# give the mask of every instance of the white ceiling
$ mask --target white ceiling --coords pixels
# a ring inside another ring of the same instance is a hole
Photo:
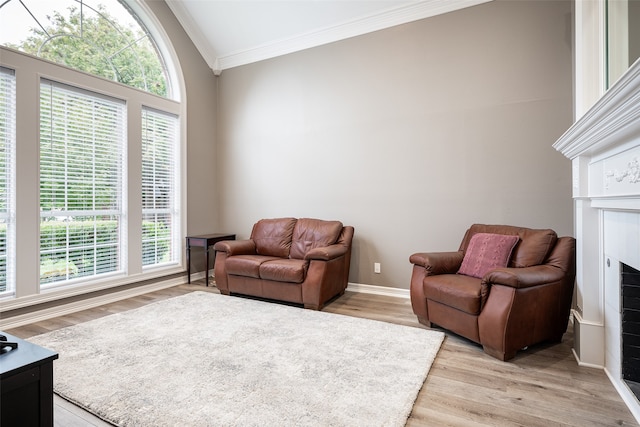
[[[483,3],[492,0],[165,0],[208,64],[217,74],[226,69],[266,59],[409,22]]]

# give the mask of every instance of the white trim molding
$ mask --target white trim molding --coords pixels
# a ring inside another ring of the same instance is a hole
[[[157,282],[121,291],[112,292],[98,297],[85,299],[75,302],[59,304],[49,308],[1,319],[0,320],[0,330],[5,330],[22,326],[70,314],[107,304],[115,302],[182,284],[184,283],[184,276]]]
[[[604,368],[616,389],[636,419],[640,421],[640,403],[624,382],[621,371],[622,348],[621,339],[620,262],[640,269],[640,114],[640,61],[636,61],[631,67],[553,146],[572,161],[575,232],[577,243],[576,308],[574,312],[574,354],[580,365]]]
[[[373,285],[354,283],[349,282],[348,284],[347,291],[387,296],[401,298],[410,299],[409,289],[405,289],[389,287]]]
[[[74,313],[107,304],[179,285],[185,284],[185,280],[183,276],[158,281],[150,284],[121,291],[112,292],[98,297],[86,299],[69,303],[65,303],[45,309],[14,316],[8,318],[0,319],[0,330],[5,330],[22,326]],[[372,285],[353,283],[348,283],[347,290],[352,292],[373,294],[408,299],[409,297],[409,289],[404,289],[387,287]],[[192,280],[204,279],[204,272],[192,273]]]
[[[581,117],[600,97],[606,88],[606,0],[581,0],[574,2],[574,59],[575,63],[574,78],[574,114],[576,119]]]
[[[204,35],[189,12],[183,1],[167,1],[167,4],[194,43],[196,47],[215,74],[219,75],[223,70],[291,53],[407,23],[466,8],[488,2],[493,0],[421,0],[413,3],[379,11],[380,12],[328,27],[316,29],[300,34],[233,52],[215,52],[211,44]]]
[[[633,140],[640,132],[640,60],[637,60],[614,86],[609,89],[590,109],[553,144],[554,148],[572,160],[581,155],[587,154],[593,157],[606,151],[610,155],[614,149],[617,153],[633,146]]]

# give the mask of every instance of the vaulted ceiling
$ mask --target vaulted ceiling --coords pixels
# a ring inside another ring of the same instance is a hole
[[[208,64],[217,74],[226,69],[282,55],[444,13],[487,2],[492,0],[165,0]]]

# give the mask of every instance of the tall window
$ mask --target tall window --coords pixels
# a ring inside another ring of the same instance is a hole
[[[154,22],[147,14],[146,6],[133,0],[0,0],[0,298],[14,294],[16,307],[31,303],[31,296],[41,293],[38,302],[83,292],[90,292],[181,272],[182,234],[186,226],[181,214],[180,145],[183,107],[171,85],[177,78],[170,79],[160,52],[171,53],[170,45],[159,49],[144,24]],[[163,36],[162,29],[155,28],[153,34]]]
[[[15,157],[15,136],[16,84],[14,72],[0,66],[0,296],[12,293],[15,282],[13,278],[14,272],[14,264],[13,255],[15,251],[14,246],[15,242],[14,225],[15,216],[14,211],[14,201],[15,189],[14,185]]]
[[[175,140],[177,136],[178,120],[175,116],[145,108],[142,114],[142,191],[143,225],[143,265],[146,266],[176,261],[175,244],[178,228],[176,223],[177,206],[176,202],[177,196],[176,168],[175,164],[177,156]]]
[[[121,268],[120,255],[120,235],[122,216],[122,149],[124,145],[126,124],[124,102],[50,82],[45,80],[40,87],[40,278],[42,284],[114,272]]]

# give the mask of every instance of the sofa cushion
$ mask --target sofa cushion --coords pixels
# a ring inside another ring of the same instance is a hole
[[[263,219],[257,222],[254,226],[251,235],[251,239],[255,242],[256,248],[256,252],[261,255],[277,257],[289,257],[290,250],[293,231],[297,221],[295,218],[277,218],[273,219]]]
[[[538,230],[532,229],[523,229],[519,234],[520,238],[520,242],[514,250],[511,260],[510,266],[515,267],[528,267],[543,264],[557,242],[557,236],[556,232],[550,229],[542,229]]]
[[[500,234],[482,233],[477,233],[472,236],[457,274],[459,274],[480,278],[493,269],[507,267],[513,250],[519,239],[518,236]]]
[[[259,269],[260,279],[282,282],[302,283],[305,278],[308,265],[308,261],[295,259],[276,259],[265,262],[260,265]]]
[[[303,259],[306,253],[310,250],[315,248],[328,246],[334,244],[340,236],[343,226],[340,221],[328,221],[306,218],[300,218],[297,222],[293,231],[292,241],[291,246],[290,257],[294,259]]]
[[[228,274],[249,277],[260,278],[260,265],[268,261],[276,260],[280,258],[258,255],[236,255],[227,258],[225,261],[225,266]]]
[[[483,303],[483,299],[486,299],[486,295],[483,295],[483,288],[480,279],[468,276],[452,274],[441,274],[443,275],[428,276],[423,279],[423,288],[426,299],[435,301],[448,306],[453,307],[466,313],[476,315],[480,313]]]
[[[552,229],[535,229],[506,225],[497,225],[473,224],[467,232],[459,249],[465,251],[473,235],[477,233],[487,233],[511,235],[516,235],[521,239],[514,249],[508,267],[526,267],[543,264],[550,252],[556,244],[557,238],[557,234]]]

